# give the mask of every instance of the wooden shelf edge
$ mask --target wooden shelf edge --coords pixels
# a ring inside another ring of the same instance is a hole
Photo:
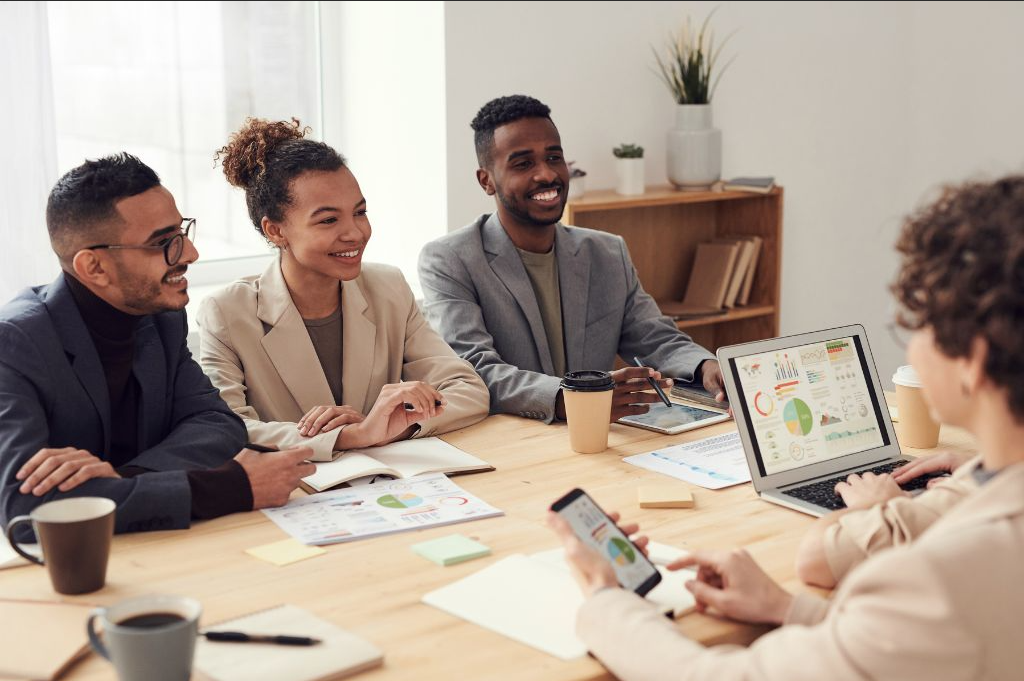
[[[676,321],[677,327],[681,329],[705,326],[758,317],[767,316],[775,314],[776,308],[772,305],[761,305],[757,306],[747,306],[736,308],[724,314],[685,319]]]
[[[567,204],[567,212],[571,211],[573,215],[585,212],[608,210],[625,207],[647,207],[761,198],[782,194],[782,188],[777,186],[771,193],[732,191],[687,191],[677,190],[669,186],[650,186],[642,195],[622,195],[612,190],[598,190],[585,193],[582,197],[570,200]]]

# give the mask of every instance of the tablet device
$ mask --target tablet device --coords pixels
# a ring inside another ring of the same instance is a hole
[[[730,419],[730,415],[681,404],[674,404],[670,407],[662,404],[652,404],[648,412],[644,414],[621,417],[618,422],[628,425],[643,428],[665,434],[676,434],[697,428],[722,422]]]

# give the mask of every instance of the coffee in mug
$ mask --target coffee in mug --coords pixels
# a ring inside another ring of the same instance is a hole
[[[99,497],[74,497],[44,503],[35,508],[30,514],[13,518],[6,527],[6,536],[13,549],[23,557],[33,562],[47,567],[54,590],[63,594],[81,594],[100,590],[104,585],[114,527],[116,505],[112,500]],[[17,527],[31,523],[42,551],[42,559],[27,552],[18,545],[14,538]]]
[[[924,399],[919,376],[911,365],[899,367],[893,377],[896,393],[898,416],[896,424],[897,436],[901,445],[921,449],[933,448],[938,444],[939,425],[932,417],[928,405]]]
[[[610,373],[603,371],[586,370],[566,373],[561,384],[570,438],[570,444],[573,450],[579,453],[597,453],[606,450],[610,423],[614,382]]]
[[[115,666],[119,681],[188,681],[191,675],[201,607],[197,600],[185,597],[159,595],[139,597],[120,602],[110,607],[94,609],[87,623],[87,631],[92,648]],[[97,620],[102,628],[102,636],[97,632],[95,627]]]

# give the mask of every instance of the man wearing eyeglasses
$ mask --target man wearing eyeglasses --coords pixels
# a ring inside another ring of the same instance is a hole
[[[186,271],[199,255],[193,244],[196,220],[182,217],[170,192],[162,186],[155,172],[132,155],[121,154],[86,162],[63,176],[50,193],[46,217],[51,243],[64,271],[52,284],[27,289],[0,310],[0,466],[0,518],[4,523],[44,502],[70,496],[104,496],[117,502],[117,532],[186,528],[191,520],[283,504],[303,476],[313,473],[308,447],[261,454],[243,447],[247,434],[241,421],[220,398],[187,349],[185,307],[188,300]]]

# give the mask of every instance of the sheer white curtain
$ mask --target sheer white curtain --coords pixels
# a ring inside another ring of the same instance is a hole
[[[4,102],[0,109],[0,130],[4,131],[0,170],[0,304],[5,303],[24,287],[51,281],[60,269],[51,250],[45,226],[45,205],[48,194],[57,178],[54,115],[46,6],[46,2],[0,2],[0,92],[4,92]]]

